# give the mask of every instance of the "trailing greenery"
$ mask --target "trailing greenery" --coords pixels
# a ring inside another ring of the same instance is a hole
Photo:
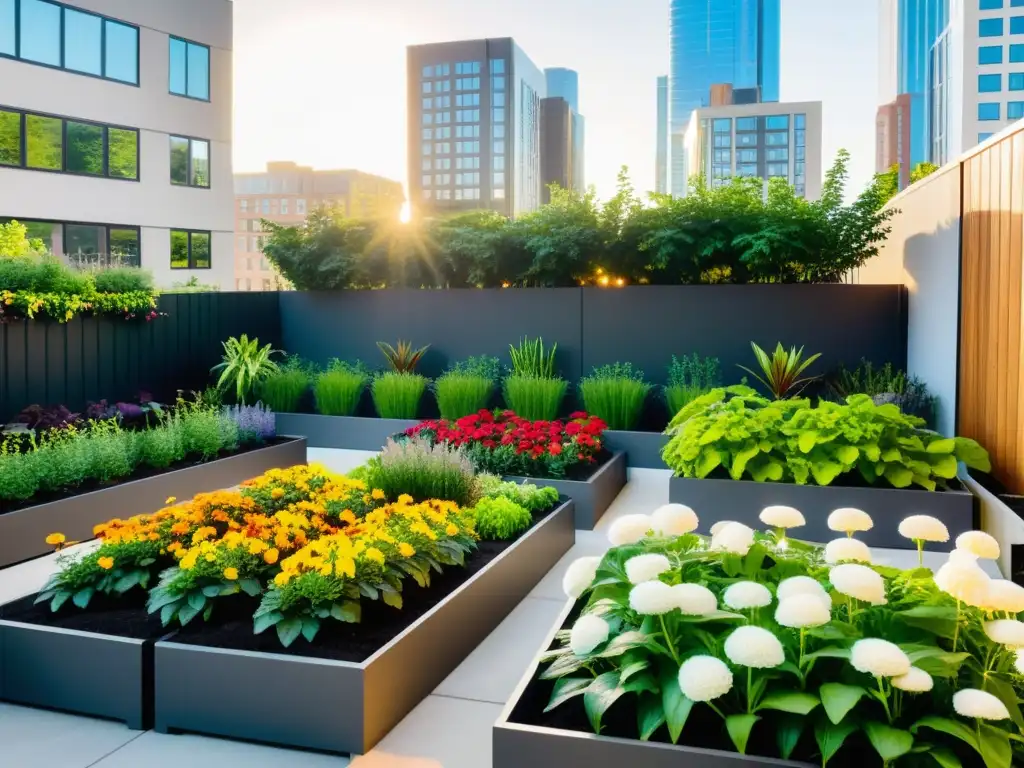
[[[500,541],[513,539],[531,526],[532,518],[530,511],[515,502],[504,497],[482,499],[469,512],[474,519],[477,533],[483,540]]]
[[[420,404],[428,383],[425,377],[412,373],[387,372],[374,377],[371,386],[372,398],[378,415],[382,418],[409,420],[417,418]]]
[[[670,414],[674,415],[686,405],[696,398],[721,385],[719,358],[705,357],[695,353],[691,356],[684,356],[678,359],[674,354],[668,369],[668,385],[663,389]]]
[[[257,387],[260,400],[276,413],[294,413],[298,411],[302,399],[309,388],[314,375],[309,365],[295,356],[287,358],[277,371],[266,376]]]
[[[814,408],[808,400],[767,400],[748,387],[739,386],[716,390],[696,400],[680,411],[666,430],[671,437],[662,454],[667,466],[680,477],[705,478],[720,473],[735,479],[823,485],[863,482],[884,487],[906,488],[915,485],[931,491],[944,487],[957,476],[957,461],[982,471],[991,471],[988,454],[977,442],[963,437],[947,438],[923,428],[925,421],[901,412],[893,404],[877,405],[866,395],[854,395],[841,404],[824,401]]]
[[[519,416],[530,421],[551,421],[557,418],[568,387],[568,382],[563,379],[549,378],[530,375],[512,374],[503,381],[503,394],[506,405]]]
[[[421,502],[436,499],[452,501],[462,507],[471,507],[480,496],[473,467],[463,451],[445,444],[433,444],[422,438],[411,438],[397,442],[389,439],[381,454],[368,462],[365,479],[367,486],[381,490],[389,501],[397,501],[403,495],[411,496],[414,501]]]
[[[539,487],[534,484],[505,481],[498,475],[484,473],[477,476],[480,492],[483,497],[496,498],[501,497],[511,501],[533,513],[545,511],[555,506],[559,499],[558,491],[551,486]]]
[[[370,373],[360,364],[350,365],[334,358],[329,365],[328,369],[316,376],[314,391],[317,411],[321,414],[336,416],[351,416],[355,414],[363,394],[370,381]]]
[[[640,420],[647,395],[652,386],[645,382],[643,372],[634,369],[630,363],[617,363],[595,368],[590,376],[580,380],[579,389],[587,412],[604,420],[612,430],[633,430]]]
[[[269,377],[280,373],[280,366],[271,358],[280,351],[273,349],[271,344],[260,347],[258,338],[249,339],[246,333],[238,337],[233,337],[222,343],[224,354],[222,362],[212,368],[211,373],[220,372],[216,387],[223,393],[232,392],[238,403],[248,403],[256,389]]]
[[[787,351],[779,342],[771,357],[755,343],[751,343],[758,365],[758,372],[744,366],[737,366],[755,377],[775,399],[779,400],[798,395],[807,385],[818,377],[799,377],[822,355],[819,353],[805,359],[803,355],[803,346],[798,351],[794,346]]]

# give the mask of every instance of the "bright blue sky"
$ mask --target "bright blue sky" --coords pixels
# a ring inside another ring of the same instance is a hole
[[[613,192],[618,166],[627,164],[638,190],[649,191],[654,184],[656,77],[668,71],[668,0],[287,0],[235,0],[235,166],[238,171],[260,170],[267,160],[292,160],[322,168],[355,168],[406,181],[405,45],[453,39],[512,36],[541,68],[562,66],[578,70],[581,81],[581,111],[587,118],[587,179],[603,197]],[[822,100],[824,104],[824,151],[826,168],[840,146],[852,152],[852,184],[859,188],[869,180],[874,166],[874,121],[877,104],[877,0],[783,0],[782,100]]]

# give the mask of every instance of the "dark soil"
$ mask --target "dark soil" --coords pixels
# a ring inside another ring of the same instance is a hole
[[[222,451],[213,460],[204,460],[199,456],[190,456],[166,468],[160,469],[141,465],[132,475],[105,483],[94,480],[87,481],[78,486],[58,492],[38,494],[27,500],[0,500],[0,515],[74,497],[88,493],[113,487],[127,483],[201,465],[216,460],[240,455],[264,448],[289,442],[295,439],[279,437],[265,443],[247,445],[234,452]]]
[[[35,605],[36,595],[31,595],[0,607],[0,618],[29,624],[146,640],[159,638],[170,633],[171,629],[162,627],[157,613],[151,616],[145,612],[147,593],[137,588],[118,600],[101,594],[94,595],[87,610],[80,610],[68,600],[56,614],[51,611],[49,601]]]

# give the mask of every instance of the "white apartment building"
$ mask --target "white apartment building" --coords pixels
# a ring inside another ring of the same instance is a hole
[[[234,288],[234,199],[231,148],[233,3],[228,0],[0,0],[0,221],[16,219],[28,225],[32,236],[42,237],[57,256],[85,260],[113,256],[151,270],[158,286],[167,287],[196,277],[201,283]]]

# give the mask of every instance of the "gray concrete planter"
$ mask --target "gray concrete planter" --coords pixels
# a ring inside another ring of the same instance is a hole
[[[422,617],[362,663],[213,648],[162,640],[155,646],[155,723],[158,732],[187,731],[350,754],[363,754],[372,748],[480,644],[574,544],[573,500],[568,500]]]
[[[967,487],[978,499],[980,507],[980,528],[999,540],[1001,552],[998,563],[1000,570],[1005,578],[1010,579],[1020,571],[1020,567],[1014,564],[1015,555],[1019,561],[1021,550],[1024,546],[1024,520],[998,496],[994,494],[965,472],[961,478]]]
[[[383,419],[374,417],[358,417],[328,416],[316,414],[275,414],[278,433],[302,435],[307,439],[310,447],[380,452],[389,437],[419,424],[420,420]]]
[[[0,700],[122,721],[131,729],[144,730],[152,726],[153,641],[0,620]]]
[[[627,466],[625,453],[618,452],[591,477],[585,481],[560,480],[513,476],[506,477],[507,480],[532,483],[542,486],[554,487],[561,495],[571,497],[575,502],[575,527],[579,530],[592,530],[614,501],[627,483]]]
[[[604,435],[604,442],[609,451],[626,453],[628,466],[639,468],[667,469],[662,459],[662,452],[670,437],[662,433],[607,430]]]
[[[49,553],[53,550],[44,540],[52,532],[62,532],[69,541],[92,540],[94,527],[115,517],[124,519],[139,514],[152,513],[164,506],[167,498],[173,496],[183,500],[198,494],[232,487],[274,468],[282,468],[306,463],[306,439],[294,438],[288,441],[187,468],[176,470],[64,499],[0,515],[0,568]]]
[[[840,535],[828,529],[827,518],[836,508],[851,507],[862,509],[872,517],[875,526],[869,531],[857,534],[857,538],[872,547],[914,549],[914,543],[898,534],[898,526],[903,519],[913,514],[926,514],[940,519],[949,528],[950,540],[944,544],[928,544],[928,550],[950,551],[958,534],[977,528],[973,495],[963,490],[935,492],[920,490],[804,485],[779,483],[671,477],[669,501],[693,507],[701,522],[701,533],[720,520],[738,521],[759,530],[765,527],[758,517],[764,507],[772,505],[793,506],[804,514],[807,524],[792,531],[793,536],[802,540],[825,543]]]
[[[707,768],[810,768],[805,763],[742,755],[737,753],[626,739],[525,724],[516,722],[516,711],[526,690],[536,679],[540,665],[540,655],[552,646],[556,632],[560,630],[575,606],[570,602],[559,617],[531,665],[493,727],[492,736],[492,768],[563,768],[582,766],[589,768],[622,768],[628,766],[647,768],[680,768],[685,765]],[[575,706],[583,706],[578,699]]]

